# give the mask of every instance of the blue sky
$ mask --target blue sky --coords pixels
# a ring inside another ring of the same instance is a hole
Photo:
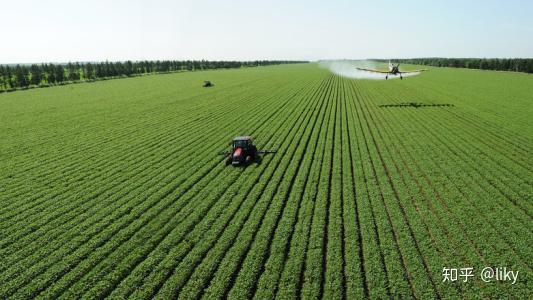
[[[2,2],[2,20],[4,27],[0,49],[0,63],[53,62],[76,61],[160,59],[213,59],[236,60],[269,59],[303,59],[308,60],[350,58],[426,57],[430,56],[453,57],[533,57],[533,1],[480,1],[418,1],[414,0],[392,1],[279,1],[213,1],[209,0],[187,1],[153,0],[149,1],[126,0],[106,1],[26,0]]]

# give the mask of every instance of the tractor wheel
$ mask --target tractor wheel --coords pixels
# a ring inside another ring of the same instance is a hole
[[[247,165],[248,164],[252,161],[252,156],[247,156],[245,161]]]
[[[231,159],[226,159],[225,164],[227,166],[231,164]]]

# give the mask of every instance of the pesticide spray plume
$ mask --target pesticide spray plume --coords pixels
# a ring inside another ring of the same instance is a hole
[[[361,70],[358,70],[357,67],[361,68],[372,69],[378,69],[380,68],[379,64],[373,61],[361,60],[362,61],[342,60],[329,60],[325,61],[320,61],[319,63],[320,67],[327,69],[334,74],[345,77],[349,78],[358,79],[364,79],[385,80],[385,74],[381,74],[373,72]],[[417,72],[415,73],[410,73],[402,74],[402,77],[415,76],[421,73]],[[400,76],[389,75],[389,79],[399,78]]]

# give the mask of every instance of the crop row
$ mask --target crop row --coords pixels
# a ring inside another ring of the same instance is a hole
[[[115,226],[118,224],[114,222],[119,219],[117,218],[113,218],[113,215],[117,214],[118,215],[125,215],[130,217],[124,220],[124,224],[128,224],[129,221],[127,220],[133,219],[136,215],[132,213],[131,208],[129,208],[121,211],[117,211],[116,208],[110,218],[109,217],[104,220],[109,222],[106,223]],[[117,200],[119,200],[125,203],[131,205],[128,207],[133,207],[137,208],[134,203],[130,203],[126,200],[129,198],[124,199],[123,195],[116,195],[118,196]],[[161,190],[161,189],[164,185],[161,181],[156,179],[151,182],[159,182],[159,185],[157,185],[153,186],[153,190]],[[85,240],[81,239],[78,236],[77,240],[78,240],[80,245],[88,243]],[[180,173],[175,171],[172,172],[172,169],[169,170],[163,173],[166,174],[170,174],[174,173],[176,174]],[[55,257],[62,257],[60,256],[59,256],[61,253],[54,250],[54,247],[50,249],[54,251],[53,253],[59,255],[57,256]],[[216,149],[212,148],[207,148],[211,150],[206,150],[212,153],[216,153]],[[141,202],[138,203],[146,203],[146,200],[142,200],[145,198],[135,199]],[[218,158],[214,158],[213,162],[217,164],[220,160]],[[100,224],[100,226],[95,228],[95,230],[101,230],[102,228],[102,224]],[[176,175],[172,175],[175,177],[167,177],[171,180],[175,180]],[[92,235],[89,231],[86,238],[92,237],[93,233]],[[184,174],[186,175],[182,175],[182,177],[187,178],[189,174]],[[112,236],[113,231],[109,231],[109,236]],[[62,243],[58,243],[58,247],[62,244],[66,241],[62,241]],[[49,249],[51,248],[46,248],[42,250],[51,250]],[[202,174],[197,178],[202,178]],[[192,181],[196,180],[193,176]],[[82,228],[82,230],[87,230],[86,228]],[[186,157],[190,157],[190,155],[186,155],[188,156],[183,156]],[[208,179],[204,181],[208,183]],[[150,177],[150,174],[147,174],[148,177]],[[205,169],[209,171],[209,168]],[[68,244],[72,246],[72,243]],[[145,193],[147,192],[149,191],[145,191]],[[117,227],[115,228],[119,228],[121,227]],[[142,213],[145,214],[145,212]]]
[[[476,215],[472,215],[469,219],[471,218],[481,222],[473,228],[472,223],[465,224],[457,228],[456,223],[448,224],[441,222],[440,226],[445,228],[444,230],[456,231],[452,235],[464,235],[463,231],[466,230],[473,232],[477,232],[472,234],[475,237],[479,236],[480,230],[474,228],[483,228],[483,231],[487,231],[486,226],[487,222],[490,225],[493,221],[493,217],[486,217],[488,219],[478,218],[484,214],[480,211],[487,211],[488,206],[478,204],[486,201],[486,199],[479,199],[479,195],[487,195],[487,190],[476,190],[475,185],[483,182],[483,180],[472,181],[468,176],[460,176],[459,178],[455,179],[449,176],[443,181],[438,180],[431,184],[441,184],[447,182],[448,187],[451,183],[456,184],[460,182],[456,179],[465,180],[466,186],[459,187],[459,195],[455,196],[446,193],[443,200],[444,192],[434,191],[440,201],[450,201],[450,199],[458,199],[444,207],[447,209],[451,208],[453,209],[458,208],[459,202],[468,201],[463,211],[453,211],[451,215],[449,212],[441,219],[449,220],[450,216],[455,217],[471,212],[473,208],[480,210]],[[412,144],[420,144],[420,140],[430,141],[436,139],[442,142],[441,146],[447,147],[451,146],[455,149],[468,149],[468,144],[454,145],[453,139],[456,138],[456,135],[450,135],[434,133],[425,137],[420,137],[415,140],[411,138],[403,136],[401,137],[389,136],[388,142],[397,139],[401,141],[412,142]],[[421,126],[426,128],[421,132],[430,134],[433,128],[437,128],[434,126],[430,128],[425,126],[430,120],[424,120],[423,115],[425,114],[411,111],[405,111],[392,114],[390,114],[391,116],[396,115],[396,126],[406,124],[410,124],[414,127]],[[422,178],[438,178],[433,172],[440,171],[447,172],[450,170],[470,170],[475,169],[471,165],[450,167],[442,164],[442,161],[437,161],[435,166],[423,165],[418,170],[427,170],[432,170],[430,176],[422,173]],[[474,250],[479,254],[479,248],[488,251],[487,246],[498,245],[502,245],[502,240],[505,241],[506,237],[498,233],[496,226],[491,226],[488,228],[496,229],[496,235],[493,234],[489,235],[494,240],[494,244],[486,245],[487,242],[482,239],[478,242],[481,246],[474,246]],[[513,247],[509,248],[509,245],[514,244],[520,246],[517,240],[513,240],[512,243],[507,242],[508,246],[498,250],[499,253],[506,256],[513,253]],[[426,157],[428,156],[423,154],[431,150],[431,153],[444,153],[445,149],[433,150],[427,148],[428,144],[427,141],[424,147],[425,149],[418,153],[418,157]],[[410,164],[418,165],[425,162],[420,159],[413,159],[413,162],[405,164],[407,166]],[[409,123],[402,119],[401,114],[410,114]],[[444,240],[443,243],[448,242],[453,239],[453,236],[448,236],[448,240]],[[459,156],[457,160],[455,159],[449,161],[463,161],[463,157]],[[494,259],[490,259],[488,264],[495,263]],[[419,132],[410,129],[403,132]],[[521,261],[515,259],[506,262],[514,262]],[[496,170],[493,166],[492,168],[486,168],[486,170]],[[477,263],[484,260],[477,257]],[[457,219],[457,222],[463,223],[462,219]],[[517,226],[511,226],[515,229],[525,229],[523,228],[517,228]],[[494,239],[498,234],[500,239],[498,240]],[[467,235],[466,240],[471,242],[471,240]],[[506,207],[502,206],[501,209],[506,209],[510,206]],[[509,216],[510,220],[514,219],[513,216]],[[448,137],[447,141],[441,137]],[[407,150],[404,153],[410,154]],[[445,112],[440,114],[445,116]],[[402,132],[397,130],[397,134]],[[382,144],[386,145],[388,143],[384,142]],[[523,234],[527,234],[526,230]],[[492,200],[498,200],[497,198]]]
[[[487,119],[491,112],[472,91],[448,91],[445,87],[422,76],[405,81],[366,81],[347,79],[310,66],[285,66],[282,72],[275,69],[219,71],[221,85],[200,91],[187,80],[201,78],[201,74],[172,75],[147,91],[123,83],[97,99],[109,101],[108,112],[89,102],[85,110],[73,109],[60,118],[44,103],[36,124],[49,123],[53,129],[48,135],[28,137],[29,147],[16,144],[18,133],[29,120],[21,116],[20,127],[7,136],[12,145],[0,162],[7,168],[0,172],[0,199],[4,204],[0,210],[0,298],[76,298],[209,299],[213,298],[258,299],[318,298],[337,299],[388,298],[459,298],[470,295],[524,298],[528,296],[531,253],[531,186],[530,140],[501,118]],[[442,283],[442,267],[474,267],[475,276],[485,266],[506,266],[525,275],[508,290],[504,283],[485,284],[475,277],[468,283]],[[225,167],[220,152],[232,136],[254,135],[258,148],[277,149],[277,153],[263,156],[260,162],[243,168]],[[431,103],[450,102],[455,106],[385,107],[381,104],[403,104],[406,100]],[[86,128],[61,128],[74,118],[87,123]],[[129,88],[140,92],[130,99],[122,98]],[[69,93],[62,90],[47,89],[46,93]],[[73,138],[61,141],[60,135],[69,135]]]

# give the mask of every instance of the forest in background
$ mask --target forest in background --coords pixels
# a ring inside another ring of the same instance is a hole
[[[294,63],[305,63],[305,61],[273,60],[239,61],[223,61],[189,60],[184,61],[168,60],[160,61],[160,60],[155,61],[93,62],[80,62],[60,64],[47,63],[35,64],[0,65],[0,92],[39,87],[45,87],[85,81],[91,81],[125,77],[137,76],[146,74],[201,70],[226,69],[231,68],[252,67]]]
[[[508,71],[516,72],[533,73],[533,59],[529,58],[440,58],[434,57],[436,58],[421,58],[399,59],[390,59],[394,62],[412,64],[433,66],[440,67],[446,67],[463,68],[487,70]],[[389,60],[381,59],[374,59],[377,61],[385,62]]]

